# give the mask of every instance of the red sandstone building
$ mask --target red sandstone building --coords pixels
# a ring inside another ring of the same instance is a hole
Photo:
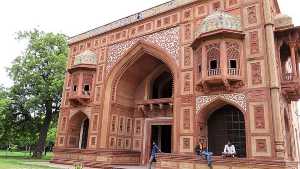
[[[277,0],[174,0],[70,38],[69,44],[70,50],[57,136],[53,162],[64,163],[84,162],[86,166],[105,167],[117,164],[146,164],[148,160],[152,141],[156,142],[164,153],[159,155],[157,169],[206,169],[205,161],[197,161],[193,155],[194,147],[199,140],[206,143],[215,156],[213,166],[219,169],[291,169],[298,168],[299,154],[299,128],[296,116],[296,102],[300,97],[299,65],[300,59],[300,28],[294,26],[290,17],[281,14]],[[219,157],[227,140],[231,140],[237,148],[239,159],[223,159]]]

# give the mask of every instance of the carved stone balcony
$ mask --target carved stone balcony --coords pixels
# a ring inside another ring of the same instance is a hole
[[[300,81],[299,77],[296,76],[292,73],[285,73],[287,74],[283,74],[281,81],[281,87],[283,95],[290,101],[298,101],[300,98]]]
[[[148,117],[155,116],[159,116],[166,117],[171,116],[172,111],[173,107],[173,99],[171,98],[162,98],[160,99],[155,99],[145,100],[137,103],[137,106],[138,110],[144,114],[144,116]]]
[[[209,69],[208,72],[208,76],[211,77],[212,76],[216,76],[221,75],[221,69]]]
[[[240,70],[236,68],[228,68],[226,72],[222,69],[208,69],[204,76],[201,77],[197,82],[197,87],[199,87],[205,92],[209,92],[212,90],[216,90],[220,89],[231,90],[234,88],[239,87],[243,85],[243,78],[242,78]]]
[[[96,71],[96,65],[90,64],[77,64],[79,65],[74,65],[69,69],[68,70],[69,73],[71,73],[81,70],[85,70]]]
[[[91,96],[90,92],[86,91],[82,91],[84,92],[72,92],[69,98],[70,103],[74,106],[86,105],[87,104],[90,102],[92,97]]]

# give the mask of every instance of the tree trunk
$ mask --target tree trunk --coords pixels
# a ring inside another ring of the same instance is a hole
[[[39,133],[39,136],[38,141],[36,145],[35,149],[33,153],[33,157],[36,158],[41,158],[43,154],[44,149],[47,136],[47,135],[52,118],[52,108],[51,106],[47,106],[46,109],[46,116],[43,122],[42,128],[41,129]]]

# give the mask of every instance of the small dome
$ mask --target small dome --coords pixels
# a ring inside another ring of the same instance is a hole
[[[82,53],[76,56],[75,55],[74,65],[83,64],[97,64],[97,55],[93,52],[88,50],[86,51],[85,51]]]
[[[283,14],[279,14],[277,15],[276,15],[274,19],[275,27],[276,28],[285,28],[292,27],[294,26],[292,18],[290,16]]]
[[[196,37],[197,37],[202,34],[221,29],[227,29],[231,30],[240,31],[242,30],[241,25],[241,21],[239,17],[233,16],[227,13],[221,11],[217,11],[213,13],[205,18],[202,22],[197,29],[195,33]]]

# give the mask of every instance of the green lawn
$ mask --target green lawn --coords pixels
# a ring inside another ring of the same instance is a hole
[[[43,162],[47,161],[52,158],[52,153],[48,153],[46,157],[42,157],[44,158],[42,160],[38,160],[30,159],[29,154],[24,152],[11,152],[1,151],[0,149],[0,169],[55,169],[55,168],[38,165],[38,162]]]

